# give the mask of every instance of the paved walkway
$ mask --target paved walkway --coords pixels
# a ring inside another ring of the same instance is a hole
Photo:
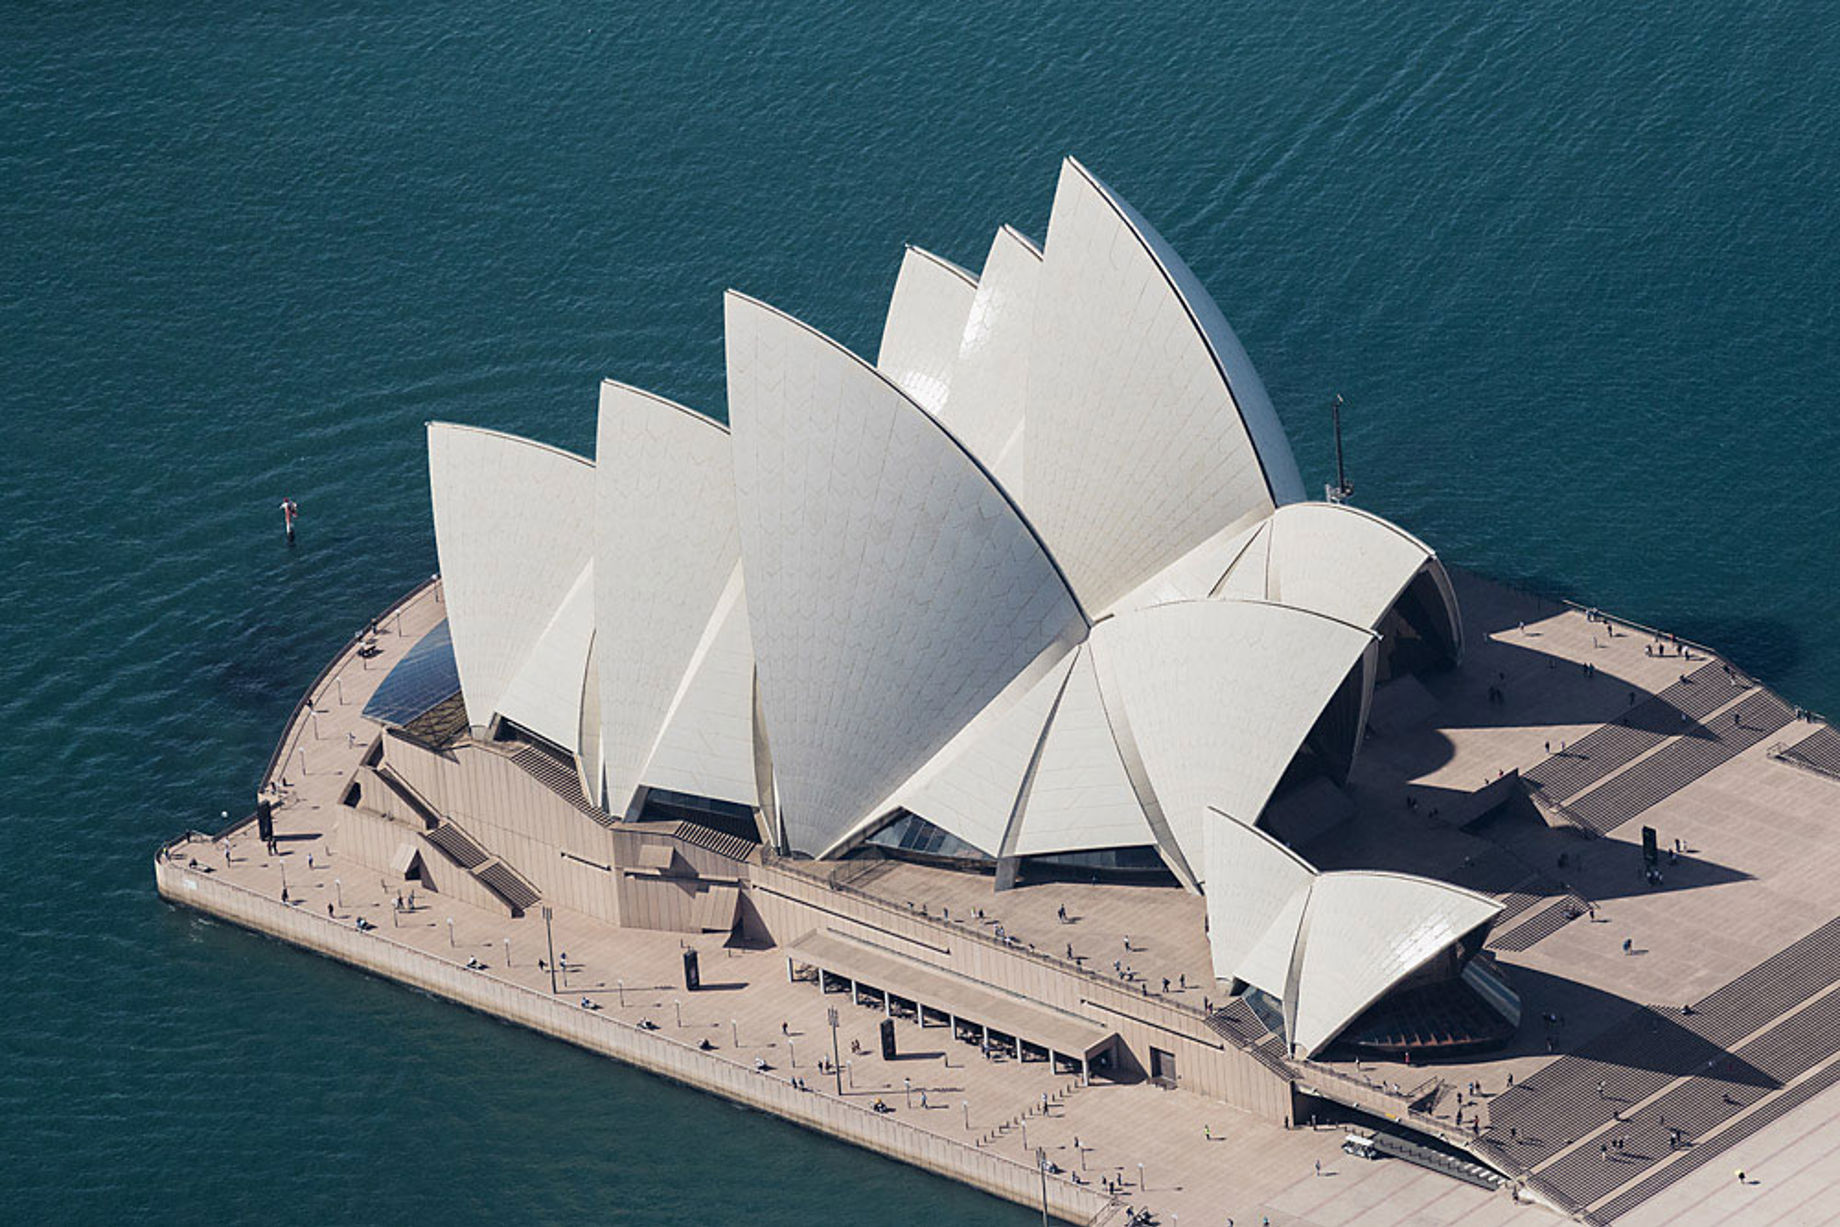
[[[1840,911],[1840,850],[1825,819],[1840,802],[1840,782],[1768,758],[1768,741],[1795,739],[1796,727],[1741,749],[1657,799],[1606,838],[1589,842],[1528,817],[1490,821],[1472,833],[1453,827],[1473,793],[1506,770],[1533,769],[1707,662],[1653,654],[1654,640],[1458,573],[1470,634],[1470,658],[1463,672],[1432,679],[1438,727],[1398,728],[1369,740],[1351,789],[1358,815],[1302,851],[1325,869],[1357,865],[1422,872],[1512,897],[1525,925],[1570,895],[1596,904],[1597,916],[1553,924],[1523,949],[1500,954],[1523,995],[1529,1019],[1513,1047],[1487,1060],[1436,1067],[1446,1082],[1501,1091],[1648,1005],[1699,1000]],[[1022,1129],[1064,1169],[1121,1181],[1131,1201],[1192,1222],[1361,1223],[1495,1222],[1546,1214],[1398,1163],[1346,1160],[1336,1133],[1288,1132],[1188,1094],[1140,1085],[1072,1089],[1040,1063],[989,1062],[935,1028],[898,1024],[905,1060],[851,1059],[846,1097],[880,1098],[928,1129],[1026,1159]],[[278,895],[284,873],[291,896],[340,925],[362,913],[432,953],[547,988],[540,919],[514,920],[434,899],[399,917],[385,875],[345,860],[336,849],[337,793],[377,728],[359,714],[364,698],[402,653],[445,614],[434,587],[383,623],[376,660],[343,655],[284,742],[283,856],[269,857],[249,832],[234,842],[228,873],[237,882]],[[814,1062],[828,1043],[823,1010],[841,1002],[843,1043],[873,1048],[879,1014],[786,980],[783,957],[772,951],[728,951],[711,939],[628,931],[559,911],[555,939],[570,958],[565,994],[588,997],[608,1013],[683,1031],[821,1089]],[[933,911],[983,908],[988,922],[1058,958],[1072,952],[1101,974],[1127,973],[1147,991],[1199,1003],[1212,989],[1199,899],[1174,889],[1054,883],[994,895],[989,879],[901,864],[863,873],[862,889]],[[1646,823],[1688,848],[1659,889],[1643,881],[1636,833]],[[1751,1154],[1793,1119],[1840,1114],[1840,1097],[1826,1092],[1732,1149]],[[690,996],[676,989],[683,940],[701,948],[708,991]],[[1708,1178],[1701,1170],[1625,1210],[1625,1222],[1659,1222],[1648,1211]],[[1417,1086],[1428,1077],[1423,1068],[1361,1062],[1356,1076]],[[1663,751],[1650,747],[1591,781],[1601,788]],[[1840,1184],[1840,1167],[1818,1161],[1797,1179]]]

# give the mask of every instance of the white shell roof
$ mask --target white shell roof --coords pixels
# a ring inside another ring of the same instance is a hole
[[[516,436],[438,421],[428,425],[429,466],[436,541],[456,665],[470,719],[481,727],[500,712],[508,689],[592,559],[595,467],[579,456]],[[559,743],[574,746],[574,716]],[[579,687],[584,671],[576,666],[572,683]]]
[[[979,281],[965,270],[921,248],[907,246],[885,321],[876,367],[927,411],[940,415],[954,382],[954,368]]]
[[[1203,816],[1210,805],[1242,822],[1255,824],[1289,763],[1338,688],[1378,642],[1371,631],[1288,606],[1249,601],[1195,600],[1156,605],[1105,619],[1094,627],[1092,641],[1113,729],[1154,829],[1166,829],[1165,855],[1178,857],[1192,882],[1205,876]]]
[[[1287,999],[1303,916],[1311,891],[1313,879],[1292,892],[1260,935],[1248,944],[1236,967],[1225,975],[1235,975],[1284,1003]],[[1215,959],[1216,975],[1223,975],[1219,969],[1224,961],[1218,955]],[[1213,941],[1213,929],[1210,921],[1210,945]]]
[[[1495,918],[1503,908],[1496,899],[1431,879],[1384,872],[1344,871],[1322,874],[1269,835],[1212,810],[1208,816],[1208,930],[1215,975],[1222,979],[1238,978],[1282,1000],[1292,1045],[1313,1056],[1387,991],[1471,931]]]
[[[1156,572],[1239,519],[1303,497],[1301,480],[1262,384],[1211,299],[1154,229],[1071,158],[1061,168],[1037,290],[1029,365],[1023,462],[1028,511],[1089,611],[1103,612]]]
[[[1152,844],[1156,841],[1113,736],[1088,642],[1079,649],[1064,690],[1060,694],[1030,779],[1013,854],[1032,855]]]
[[[818,852],[851,831],[1053,643],[1083,639],[1087,622],[1060,573],[1020,514],[954,439],[896,386],[848,351],[791,317],[732,291],[725,300],[729,393],[741,542],[756,663],[780,820],[793,850]]]
[[[938,417],[1019,502],[1023,499],[1021,448],[1036,291],[1042,260],[1041,251],[1021,233],[1007,226],[998,231],[990,249],[959,342],[950,398]]]
[[[615,814],[646,786],[753,805],[767,780],[787,842],[799,852],[834,851],[899,806],[995,856],[1024,856],[1152,844],[1190,886],[1205,880],[1214,969],[1282,997],[1293,1043],[1313,1054],[1391,987],[1500,911],[1495,900],[1424,879],[1365,872],[1320,874],[1254,826],[1291,759],[1352,670],[1371,685],[1379,621],[1420,571],[1433,575],[1454,623],[1456,603],[1443,567],[1417,538],[1355,508],[1302,502],[1301,482],[1264,389],[1211,298],[1144,219],[1071,160],[1062,167],[1045,255],[1012,229],[998,232],[981,278],[910,248],[890,308],[878,371],[795,319],[737,293],[725,299],[731,433],[717,422],[622,384],[603,385],[596,464],[522,438],[440,423],[428,427],[435,524],[457,667],[474,721],[500,714],[576,752],[591,789],[604,776]]]
[[[1073,654],[1057,643],[970,723],[897,795],[893,805],[917,814],[993,858],[1001,854],[1028,773],[1073,662]]]
[[[593,565],[591,561],[582,571],[528,654],[499,702],[499,713],[522,727],[572,751],[578,751],[584,690],[595,627]]]
[[[1381,872],[1353,871],[1322,874],[1311,889],[1299,940],[1302,947],[1291,1041],[1308,1055],[1314,1055],[1394,984],[1419,968],[1471,930],[1493,919],[1503,910],[1499,900],[1428,879]]]
[[[737,562],[690,657],[640,778],[646,786],[752,806],[757,804],[753,738],[753,656],[741,567]]]
[[[600,633],[596,651],[610,813],[625,814],[645,776],[670,710],[740,560],[730,436],[725,426],[681,405],[613,381],[602,382],[597,437],[596,515],[598,564],[594,603]]]
[[[1257,528],[1257,538],[1232,563],[1214,587],[1222,595],[1253,596],[1305,608],[1357,625],[1376,626],[1421,569],[1432,568],[1446,597],[1454,629],[1461,629],[1448,581],[1433,551],[1417,538],[1380,517],[1344,504],[1301,502],[1281,507]]]
[[[1210,808],[1204,816],[1208,929],[1215,977],[1223,979],[1242,978],[1280,997],[1284,987],[1280,971],[1276,989],[1246,973],[1247,957],[1299,893],[1306,892],[1315,870],[1300,857],[1266,833]],[[1297,918],[1289,921],[1290,935],[1295,936]],[[1284,959],[1288,961],[1289,941],[1283,941]]]

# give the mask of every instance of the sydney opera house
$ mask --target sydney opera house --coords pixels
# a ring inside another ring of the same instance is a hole
[[[1840,734],[1701,645],[1452,567],[1413,534],[1349,503],[1342,481],[1312,500],[1261,379],[1209,294],[1147,221],[1077,162],[1064,162],[1041,243],[1002,227],[976,273],[913,247],[903,255],[873,362],[746,293],[725,297],[726,406],[682,406],[616,381],[602,384],[593,458],[469,425],[431,424],[428,450],[438,570],[339,649],[296,707],[264,773],[255,813],[212,837],[192,831],[162,848],[155,877],[165,898],[1073,1221],[1109,1224],[1146,1207],[1199,1220],[1365,1222],[1383,1202],[1399,1222],[1546,1221],[1522,1196],[1584,1221],[1642,1226],[1741,1217],[1756,1189],[1728,1172],[1795,1149],[1840,1087],[1840,905],[1831,841]],[[1392,1174],[1315,1181],[1347,1151]]]
[[[1320,873],[1287,845],[1315,832],[1358,760],[1376,684],[1458,665],[1465,639],[1453,584],[1432,548],[1383,518],[1307,492],[1265,388],[1219,309],[1186,265],[1138,213],[1076,161],[1063,164],[1043,245],[1003,227],[977,275],[917,248],[906,249],[874,363],[764,302],[735,291],[726,296],[727,421],[611,380],[602,385],[593,459],[500,433],[438,422],[428,428],[432,499],[451,650],[472,741],[518,740],[573,768],[581,803],[616,825],[687,819],[794,859],[900,858],[976,876],[993,893],[1053,878],[1170,884],[1201,896],[1217,994],[1238,994],[1297,1057],[1346,1043],[1409,1050],[1385,1019],[1389,1001],[1456,1020],[1437,1031],[1446,1050],[1486,1048],[1513,1035],[1520,1002],[1482,946],[1503,905],[1495,898],[1424,877],[1352,868]]]

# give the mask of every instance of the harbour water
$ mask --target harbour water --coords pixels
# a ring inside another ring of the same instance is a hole
[[[1312,486],[1331,476],[1327,400],[1342,392],[1355,500],[1412,528],[1458,564],[1711,642],[1796,704],[1840,714],[1840,650],[1830,608],[1840,582],[1836,306],[1840,23],[1817,3],[1298,5],[935,4],[902,16],[875,6],[695,4],[660,15],[574,6],[179,6],[16,6],[0,52],[0,556],[7,586],[0,625],[0,921],[9,972],[0,1018],[0,1206],[16,1220],[854,1222],[920,1215],[956,1223],[1023,1224],[1025,1211],[158,903],[146,867],[163,837],[241,810],[290,706],[343,639],[434,567],[421,422],[471,421],[591,450],[596,379],[607,374],[722,412],[721,288],[743,288],[873,354],[903,240],[976,267],[999,222],[1042,235],[1058,156],[1073,152],[1151,217],[1212,289],[1265,377]],[[301,502],[300,544],[283,547],[278,502]]]

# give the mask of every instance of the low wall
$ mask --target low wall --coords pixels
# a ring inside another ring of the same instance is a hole
[[[445,961],[395,941],[377,931],[364,932],[161,859],[155,862],[156,886],[164,898],[478,1010],[972,1186],[1009,1201],[1039,1207],[1043,1182],[1037,1170],[858,1106],[797,1089],[782,1080],[668,1038],[575,1006],[564,1000]],[[1088,1224],[1112,1212],[1111,1200],[1090,1188],[1053,1176],[1046,1181],[1049,1211],[1059,1219]]]

